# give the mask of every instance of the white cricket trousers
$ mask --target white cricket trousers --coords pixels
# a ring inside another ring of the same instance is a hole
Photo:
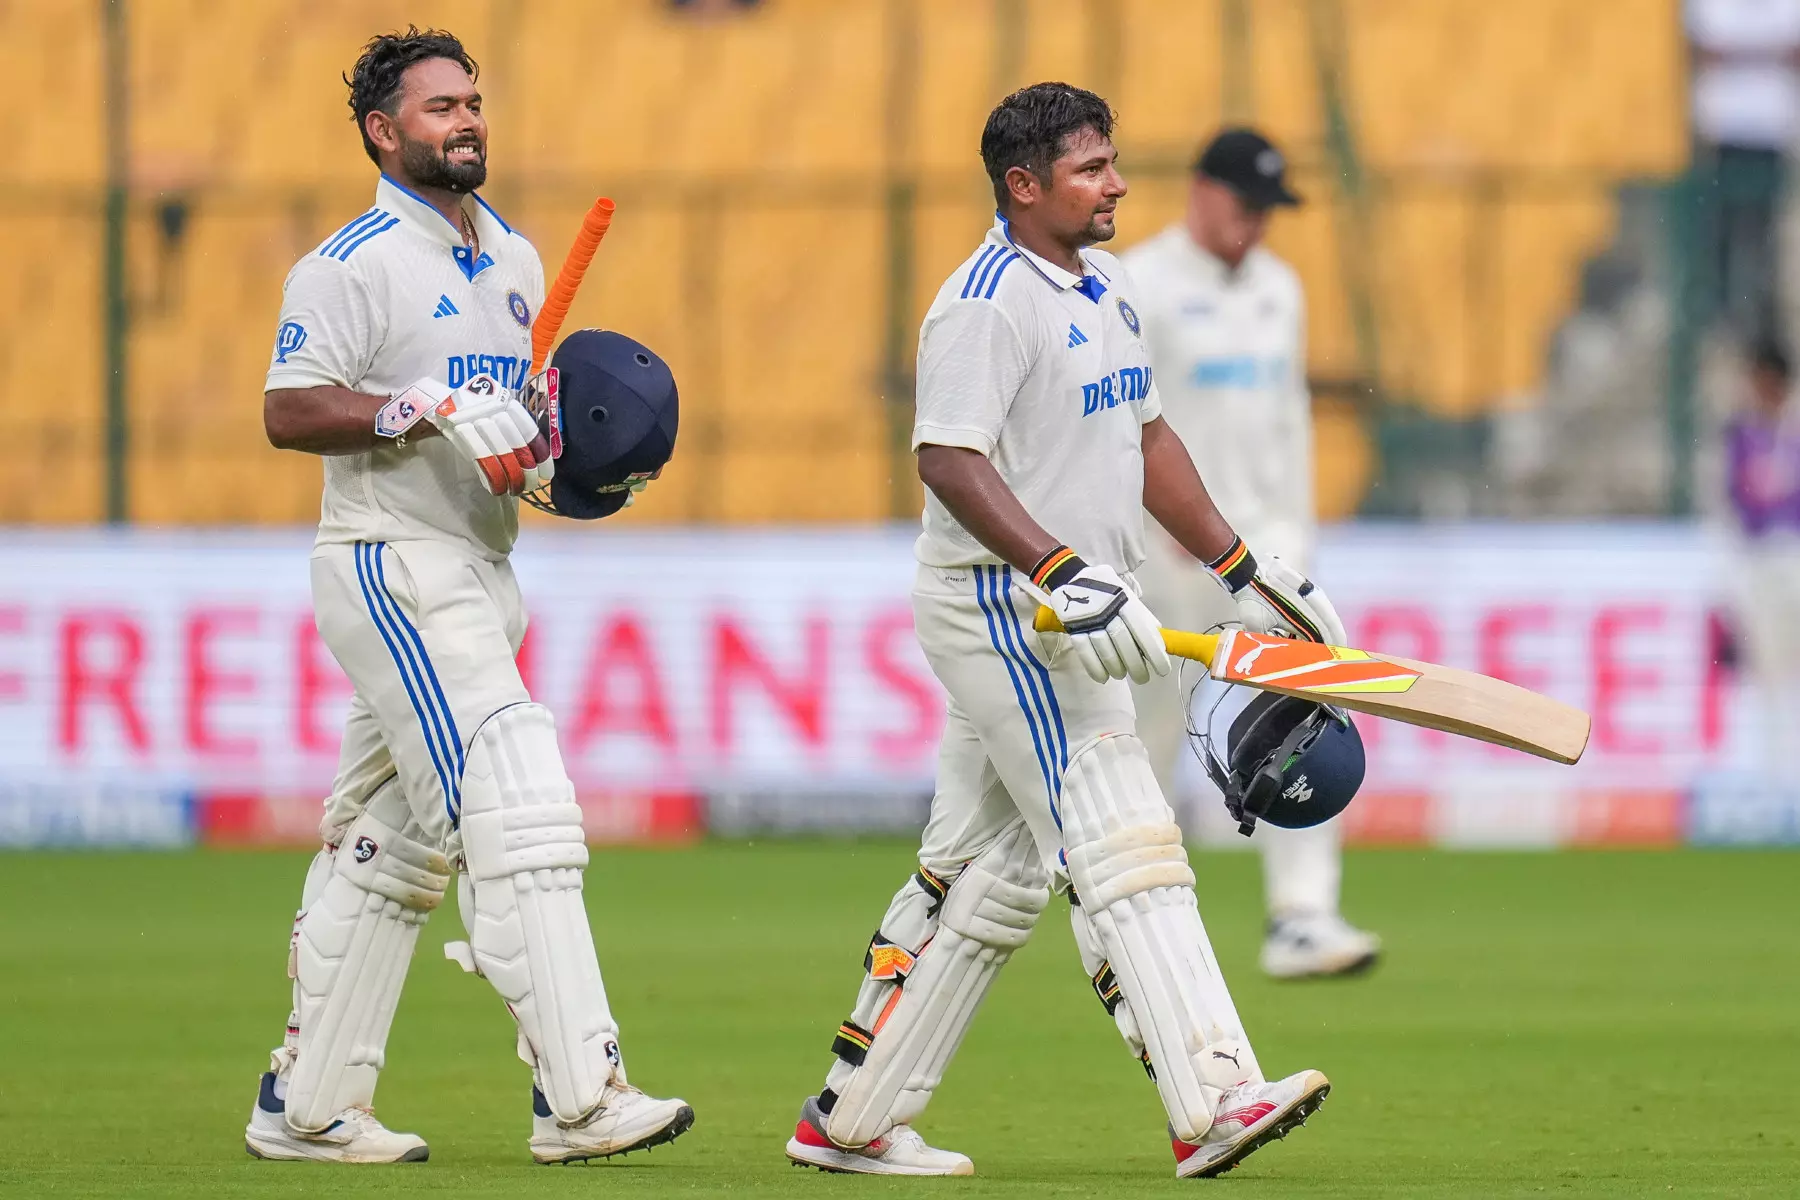
[[[514,659],[527,628],[523,606],[510,563],[490,561],[448,542],[410,541],[317,545],[310,561],[316,622],[322,638],[355,687],[333,788],[320,829],[323,841],[334,846],[380,786],[395,776],[427,841],[453,850],[460,816],[461,779],[470,737],[495,711],[530,700]]]
[[[1763,763],[1778,779],[1791,777],[1793,748],[1800,745],[1800,536],[1776,535],[1743,548],[1734,605],[1742,631],[1748,675],[1756,687],[1763,725],[1760,731]]]
[[[1335,819],[1318,826],[1292,830],[1259,823],[1251,840],[1262,853],[1266,908],[1272,918],[1338,912],[1342,866],[1340,822]],[[1216,575],[1164,536],[1149,539],[1149,557],[1137,575],[1145,602],[1164,627],[1205,632],[1237,618],[1236,605]],[[1202,780],[1199,796],[1181,789],[1181,764],[1193,753],[1188,743],[1188,690],[1182,687],[1180,670],[1135,687],[1139,735],[1146,745],[1158,780],[1185,830],[1194,833],[1199,804],[1224,804],[1211,780]],[[1190,685],[1194,677],[1192,667],[1186,672]]]
[[[1038,605],[1010,566],[984,564],[959,568],[919,567],[912,597],[916,632],[928,663],[949,694],[947,722],[941,745],[936,791],[921,847],[920,864],[939,875],[952,876],[1022,817],[1050,872],[1065,876],[1059,796],[1070,753],[1098,735],[1134,733],[1132,693],[1123,681],[1094,684],[1071,651],[1048,664],[1030,627]]]

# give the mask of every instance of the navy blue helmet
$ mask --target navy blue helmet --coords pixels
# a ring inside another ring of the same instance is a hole
[[[526,406],[548,423],[556,459],[554,476],[548,488],[526,498],[535,508],[584,521],[608,516],[626,505],[635,487],[656,476],[672,456],[678,428],[678,391],[669,367],[660,357],[637,341],[614,331],[583,329],[570,334],[553,352],[550,368],[528,383]]]
[[[1365,778],[1365,750],[1355,726],[1344,711],[1309,700],[1258,691],[1231,716],[1224,734],[1225,752],[1220,755],[1212,732],[1199,732],[1204,766],[1223,794],[1228,809],[1246,837],[1260,819],[1282,828],[1305,828],[1325,822],[1347,808]]]

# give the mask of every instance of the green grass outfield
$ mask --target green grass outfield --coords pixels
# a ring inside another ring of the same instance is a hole
[[[1199,855],[1201,903],[1262,1059],[1272,1074],[1316,1066],[1334,1079],[1334,1095],[1310,1126],[1218,1182],[1175,1181],[1155,1092],[1123,1049],[1079,970],[1060,900],[996,987],[922,1127],[933,1140],[973,1155],[974,1180],[896,1181],[827,1176],[789,1167],[781,1153],[801,1098],[821,1081],[834,1025],[847,1012],[865,943],[887,897],[910,869],[909,847],[896,842],[787,842],[599,852],[588,877],[593,925],[634,1081],[695,1104],[698,1126],[674,1146],[587,1168],[537,1168],[528,1163],[528,1074],[514,1056],[512,1026],[488,987],[442,960],[440,943],[461,930],[449,913],[428,926],[396,1024],[377,1111],[432,1143],[426,1165],[352,1169],[250,1161],[240,1131],[288,1006],[283,953],[305,857],[286,853],[0,855],[0,1193],[28,1196],[568,1196],[763,1195],[1152,1196],[1214,1192],[1238,1197],[1683,1196],[1797,1196],[1800,1176],[1800,854],[1741,852],[1527,855],[1370,852],[1350,856],[1347,909],[1387,937],[1389,960],[1365,980],[1279,986],[1257,976],[1258,866],[1249,855]]]

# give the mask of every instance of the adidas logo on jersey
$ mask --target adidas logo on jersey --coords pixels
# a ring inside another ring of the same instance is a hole
[[[1067,344],[1068,348],[1073,348],[1086,343],[1089,339],[1075,324],[1071,323],[1069,327],[1069,340]]]
[[[450,316],[459,315],[459,311],[447,295],[441,295],[433,315],[434,319]]]

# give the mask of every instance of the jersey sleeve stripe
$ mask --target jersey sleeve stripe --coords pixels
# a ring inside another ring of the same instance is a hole
[[[997,254],[991,258],[983,268],[981,273],[975,284],[972,295],[980,296],[985,288],[995,268],[1008,261],[1012,254],[1010,250],[1003,249]]]
[[[977,287],[977,277],[987,263],[1001,251],[1000,247],[990,244],[982,250],[971,268],[961,293],[961,298],[969,298]]]
[[[322,256],[332,256],[344,242],[375,223],[383,216],[382,210],[376,208],[368,211],[339,230],[322,246],[319,252]]]
[[[1017,252],[1013,252],[1003,261],[999,263],[983,293],[983,299],[993,299],[1001,277],[1009,267],[1021,257]]]
[[[347,262],[352,253],[365,242],[397,225],[401,219],[397,216],[390,216],[386,221],[362,233],[333,256],[340,260]]]

